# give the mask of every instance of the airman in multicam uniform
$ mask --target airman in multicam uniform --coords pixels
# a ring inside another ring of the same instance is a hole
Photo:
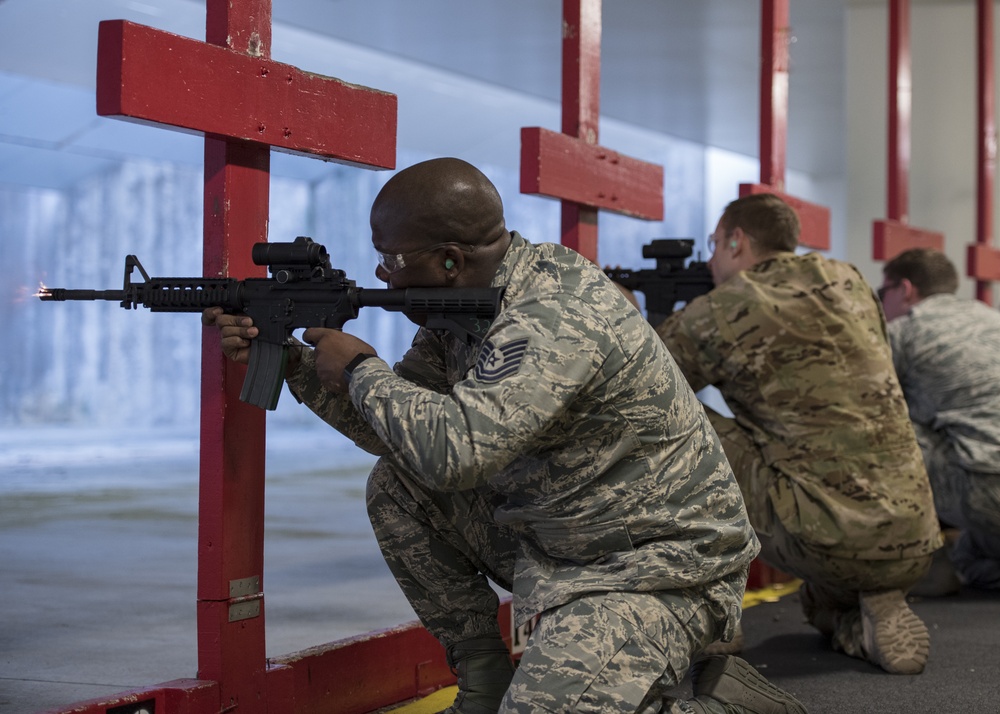
[[[762,544],[762,560],[803,580],[802,597],[807,618],[845,653],[866,658],[890,672],[922,672],[930,648],[926,627],[906,604],[904,593],[923,576],[941,540],[929,482],[891,359],[884,318],[872,290],[855,267],[817,254],[796,255],[800,224],[794,210],[776,196],[766,194],[737,199],[726,208],[710,241],[714,250],[709,265],[717,286],[662,322],[656,329],[694,390],[715,385],[734,414],[732,419],[708,410],[745,497],[750,520]]]
[[[1000,589],[1000,313],[981,302],[957,298],[958,273],[945,254],[931,249],[910,249],[893,258],[883,266],[884,282],[879,291],[888,321],[894,361],[931,480],[938,515],[955,541],[951,548],[937,553],[933,576],[920,585],[924,595],[939,595],[955,592],[962,583],[984,589]]]
[[[481,343],[471,345],[449,333],[420,327],[409,351],[394,368],[377,358],[372,347],[341,331],[312,329],[287,374],[292,392],[326,421],[380,458],[370,477],[367,496],[370,517],[386,561],[423,624],[442,642],[459,680],[459,694],[448,712],[801,712],[806,709],[738,657],[702,659],[693,670],[696,698],[683,702],[667,696],[705,645],[734,631],[739,621],[747,568],[759,549],[731,469],[703,410],[652,329],[597,267],[562,245],[533,245],[505,227],[500,196],[482,172],[457,159],[438,159],[411,166],[388,181],[372,207],[372,239],[381,263],[375,274],[391,287],[503,287],[503,306]],[[497,626],[497,596],[487,579],[512,592],[517,623],[541,615],[515,672]],[[226,353],[239,360],[255,333],[246,320],[208,311],[204,321],[221,326]]]

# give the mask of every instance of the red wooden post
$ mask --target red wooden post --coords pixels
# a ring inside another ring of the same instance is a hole
[[[780,191],[785,190],[786,142],[788,121],[789,65],[788,35],[789,31],[789,8],[787,0],[779,2],[766,2],[762,3],[760,86],[760,168],[761,182]]]
[[[206,44],[124,21],[102,22],[99,31],[97,113],[205,134],[204,269],[205,276],[262,277],[265,268],[251,264],[251,244],[267,239],[270,147],[362,166],[395,167],[396,96],[309,73],[270,60],[272,0],[207,0]],[[265,412],[238,400],[245,371],[222,357],[216,330],[205,330],[203,343],[198,576],[198,678],[218,682],[218,711],[266,712],[267,701],[263,590]]]
[[[760,184],[740,184],[739,197],[767,192],[776,195],[792,206],[800,220],[800,245],[824,251],[830,247],[830,213],[829,208],[785,194],[785,182],[789,87],[789,0],[762,0],[761,11],[760,123],[759,136]],[[757,559],[751,564],[747,585],[747,589],[755,589],[790,580],[789,576]]]
[[[791,205],[798,215],[801,225],[800,244],[824,251],[830,248],[830,212],[828,208],[788,195],[785,191],[785,183],[789,85],[789,52],[788,48],[789,28],[789,0],[762,0],[760,90],[760,184],[740,184],[739,196],[763,193],[769,193],[777,195]]]
[[[887,173],[887,217],[894,221],[908,222],[908,175],[910,163],[910,122],[912,114],[912,83],[910,42],[909,1],[890,0],[890,26],[889,88],[888,153],[890,169]]]
[[[910,128],[912,97],[912,85],[910,41],[909,0],[890,0],[889,29],[887,197],[887,219],[873,221],[873,260],[888,260],[908,248],[921,247],[943,249],[944,237],[942,233],[916,228],[909,225],[908,206],[908,181],[910,158]]]
[[[967,247],[967,275],[976,279],[976,298],[989,305],[993,304],[991,281],[1000,280],[1000,252],[993,247],[993,202],[997,155],[997,131],[995,119],[995,109],[993,31],[993,0],[977,0],[977,210],[976,243]]]
[[[561,242],[597,263],[597,209],[603,209],[650,220],[661,220],[663,216],[663,167],[622,155],[598,145],[600,69],[601,0],[563,0],[562,106],[562,134],[535,127],[521,129],[521,192],[561,199],[562,210]]]

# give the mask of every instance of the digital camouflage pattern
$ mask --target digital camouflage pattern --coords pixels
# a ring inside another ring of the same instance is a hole
[[[941,540],[929,482],[892,362],[883,314],[869,285],[855,267],[814,253],[800,256],[788,252],[741,272],[662,322],[657,331],[694,389],[716,385],[733,411],[736,425],[747,433],[774,480],[746,496],[751,500],[766,497],[778,520],[789,533],[830,556],[867,560],[921,557],[938,549]],[[742,456],[729,454],[734,465]]]
[[[328,393],[317,383],[308,351],[289,386],[318,415],[373,453],[384,455],[369,484],[369,511],[388,563],[427,627],[446,644],[485,633],[471,632],[465,620],[479,612],[483,628],[496,606],[473,581],[484,571],[512,589],[518,623],[589,594],[621,592],[657,593],[687,588],[698,599],[713,598],[713,638],[732,631],[738,620],[747,567],[758,549],[734,476],[700,404],[649,325],[598,268],[571,250],[552,244],[531,245],[514,232],[512,245],[492,284],[506,287],[502,308],[480,349],[468,349],[450,334],[419,329],[411,348],[393,370],[377,358],[364,361],[352,374],[349,400]],[[739,586],[716,592],[707,586],[736,577]]]
[[[967,531],[954,549],[952,560],[965,565],[962,573],[966,582],[977,582],[1000,588],[1000,464],[1000,313],[978,301],[963,300],[950,293],[929,296],[912,307],[909,313],[888,323],[894,362],[930,476],[938,515],[949,524]],[[994,563],[981,572],[987,561]]]
[[[958,463],[969,471],[1000,476],[1000,313],[978,301],[960,299],[950,293],[927,297],[911,308],[909,313],[889,323],[889,334],[895,366],[913,422],[939,432],[955,445]]]
[[[686,702],[661,699],[684,677],[693,655],[719,636],[721,624],[734,620],[733,608],[741,601],[747,577],[744,569],[705,586],[659,592],[604,592],[585,594],[544,612],[533,630],[500,710],[504,713],[558,711],[591,712],[625,711],[646,712],[692,712]],[[381,459],[369,479],[368,499],[374,527],[390,568],[426,627],[446,644],[501,637],[496,616],[498,597],[480,573],[509,590],[518,546],[518,534],[492,519],[493,507],[504,499],[496,493],[492,503],[483,488],[453,493],[424,491],[403,473],[393,470],[391,459]],[[712,711],[725,712],[710,702],[703,702]]]
[[[716,621],[726,613],[713,609],[712,604],[743,590],[742,578],[733,576],[730,583],[715,584],[716,594],[700,587],[693,592],[671,591],[660,593],[601,593],[583,596],[545,615],[532,634],[529,647],[520,661],[502,707],[503,712],[570,712],[600,714],[611,712],[703,712],[666,695],[687,675],[691,653],[702,650],[712,639]],[[722,705],[701,699],[715,711],[724,712]],[[721,590],[729,586],[728,596]]]

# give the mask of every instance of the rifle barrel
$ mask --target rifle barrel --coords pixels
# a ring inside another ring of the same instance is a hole
[[[125,299],[125,292],[122,290],[87,290],[83,289],[79,290],[59,288],[43,288],[38,295],[40,300],[47,301],[90,300],[96,300],[121,301]]]

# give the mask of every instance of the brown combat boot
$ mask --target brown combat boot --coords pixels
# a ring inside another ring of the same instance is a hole
[[[864,592],[860,596],[862,630],[862,645],[868,659],[888,672],[896,674],[917,674],[923,671],[929,655],[930,641],[928,629],[921,619],[913,612],[906,601],[905,594],[900,590]]]

